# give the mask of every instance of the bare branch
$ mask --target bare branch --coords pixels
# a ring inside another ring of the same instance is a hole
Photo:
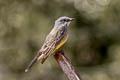
[[[78,74],[76,73],[74,68],[71,63],[66,56],[65,56],[63,51],[61,50],[62,51],[57,51],[55,55],[54,56],[56,60],[62,69],[64,73],[65,73],[69,80],[81,80]]]

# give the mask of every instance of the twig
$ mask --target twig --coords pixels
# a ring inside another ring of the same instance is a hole
[[[62,69],[64,73],[65,73],[69,80],[81,80],[78,74],[76,73],[74,68],[71,63],[66,56],[65,56],[63,51],[57,51],[55,55],[54,56],[56,60]]]

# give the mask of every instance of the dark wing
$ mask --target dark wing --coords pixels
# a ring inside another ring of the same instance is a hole
[[[58,44],[59,46],[59,44],[66,34],[67,32],[67,30],[64,26],[62,29],[58,31],[56,35],[51,39],[49,41],[49,38],[47,38],[48,40],[47,39],[45,45],[44,43],[45,48],[41,48],[43,49],[43,54],[45,54],[41,62],[43,65],[44,62],[50,54],[56,47]],[[50,38],[51,38],[51,37],[50,36]]]

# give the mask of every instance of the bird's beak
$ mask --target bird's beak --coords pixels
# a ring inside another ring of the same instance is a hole
[[[70,21],[74,21],[76,19],[74,18],[70,18]]]

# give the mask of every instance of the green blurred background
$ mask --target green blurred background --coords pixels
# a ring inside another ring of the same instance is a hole
[[[49,33],[53,26],[56,19],[62,16],[67,16],[77,18],[75,19],[77,20],[70,24],[69,29],[69,38],[67,42],[62,48],[65,52],[65,54],[71,61],[83,80],[119,80],[120,78],[120,22],[120,0],[0,0],[0,80],[67,80],[66,76],[64,74],[52,55],[51,55],[42,66],[40,63],[41,62],[37,62],[28,73],[25,73],[24,70],[36,54],[37,52],[41,47],[44,41],[47,34]]]

